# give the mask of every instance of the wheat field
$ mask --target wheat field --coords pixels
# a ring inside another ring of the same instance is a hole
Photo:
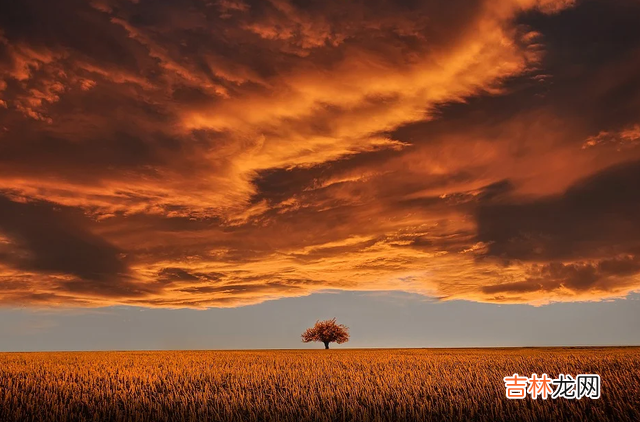
[[[0,421],[196,421],[394,421],[453,420],[504,421],[571,420],[640,421],[640,348],[534,348],[530,349],[421,349],[221,351],[0,353]],[[515,372],[527,375],[544,372],[554,377],[558,374],[598,373],[602,380],[601,399],[507,400],[502,378]]]

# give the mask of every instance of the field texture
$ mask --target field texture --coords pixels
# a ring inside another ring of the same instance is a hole
[[[587,349],[405,349],[383,350],[133,352],[59,353],[0,353],[0,421],[94,420],[99,421],[172,421],[195,420],[228,421],[398,421],[447,420],[518,421],[559,420],[640,421],[640,348],[591,348]],[[507,400],[503,377],[516,373],[527,376],[545,373],[554,378],[559,374],[597,373],[602,377],[601,399],[539,399]]]

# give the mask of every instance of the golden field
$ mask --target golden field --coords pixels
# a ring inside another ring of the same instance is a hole
[[[420,349],[220,351],[0,353],[0,421],[94,420],[105,421],[181,421],[194,420],[231,421],[375,421],[442,420],[522,421],[555,420],[640,421],[640,348],[509,348],[505,349]],[[507,400],[502,378],[515,372],[528,376],[545,372],[554,379],[558,374],[598,373],[602,378],[601,398],[597,400],[537,399]]]

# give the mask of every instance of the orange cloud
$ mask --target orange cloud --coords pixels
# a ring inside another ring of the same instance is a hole
[[[118,0],[101,0],[80,6],[63,0],[57,8],[40,0],[12,4],[0,21],[0,304],[99,306],[118,304],[173,307],[236,306],[330,290],[402,290],[449,300],[542,303],[622,297],[639,287],[637,215],[638,135],[640,37],[618,40],[609,23],[634,27],[634,4],[602,4],[598,25],[583,21],[593,6],[566,0],[463,0],[446,3],[377,2],[376,7],[360,2],[219,1],[197,7]],[[580,54],[584,37],[601,36],[591,56]]]

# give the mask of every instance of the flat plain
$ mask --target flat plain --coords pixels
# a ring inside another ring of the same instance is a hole
[[[0,421],[196,421],[428,421],[432,420],[489,421],[587,420],[610,421],[640,421],[640,347],[622,348],[515,348],[493,349],[353,349],[305,350],[100,352],[0,353]],[[553,379],[559,374],[595,373],[601,376],[601,399],[536,399],[510,400],[506,398],[503,377],[514,374],[527,375],[547,373]]]

